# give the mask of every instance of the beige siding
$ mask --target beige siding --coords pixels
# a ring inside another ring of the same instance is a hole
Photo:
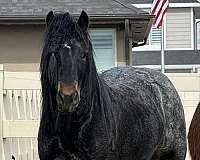
[[[167,13],[166,32],[166,45],[167,49],[184,48],[191,48],[192,46],[192,41],[191,37],[192,33],[192,25],[191,23],[192,19],[191,12],[191,8],[178,8],[174,9],[169,9],[169,12]]]
[[[0,63],[5,64],[6,62],[6,70],[15,71],[38,71],[38,64],[40,61],[41,54],[43,45],[43,39],[44,35],[45,27],[44,25],[35,25],[31,24],[33,25],[0,25]],[[124,46],[124,30],[117,30],[117,52],[118,54],[116,60],[118,65],[124,65],[125,63]]]
[[[43,41],[44,25],[1,25],[0,28],[0,63],[39,63]]]

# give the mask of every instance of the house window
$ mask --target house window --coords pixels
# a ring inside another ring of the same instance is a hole
[[[91,39],[93,46],[94,52],[95,50],[94,57],[95,61],[98,71],[101,71],[99,72],[106,70],[115,66],[116,62],[116,33],[114,29],[95,29],[89,31]]]
[[[158,29],[154,26],[153,25],[149,35],[147,42],[147,45],[160,45],[161,41],[161,35],[162,37],[161,33],[162,35],[161,30],[162,29]]]

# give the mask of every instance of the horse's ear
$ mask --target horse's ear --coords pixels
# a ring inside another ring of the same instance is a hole
[[[84,11],[83,10],[79,18],[77,24],[78,22],[79,27],[84,31],[86,31],[88,29],[89,23],[89,18],[86,12]]]
[[[47,14],[46,19],[46,25],[48,26],[49,25],[50,21],[54,16],[54,15],[53,11],[51,11]]]

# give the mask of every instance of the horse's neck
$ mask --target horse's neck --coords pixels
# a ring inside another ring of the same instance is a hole
[[[103,105],[105,105],[110,102],[109,91],[109,87],[108,87],[103,79],[97,75],[95,79],[90,81],[97,81],[95,82],[97,83],[93,84],[92,89],[90,92],[91,94],[91,98],[87,100],[92,101],[90,102],[94,105],[99,105],[99,107]]]
[[[101,77],[97,75],[96,79],[97,83],[93,86],[92,91],[92,99],[89,99],[92,101],[88,104],[91,104],[92,109],[92,113],[97,114],[102,117],[101,118],[106,124],[104,125],[108,125],[110,126],[112,122],[111,123],[113,116],[112,110],[113,108],[111,99],[111,91],[109,87],[106,83]]]

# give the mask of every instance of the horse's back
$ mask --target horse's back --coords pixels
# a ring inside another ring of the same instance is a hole
[[[166,76],[160,72],[151,69],[145,68],[136,68],[129,66],[127,67],[116,67],[106,71],[101,74],[101,76],[104,80],[107,85],[113,90],[117,92],[121,92],[123,94],[122,95],[127,93],[127,92],[134,95],[135,94],[139,96],[152,96],[148,98],[153,98],[153,97],[160,102],[160,104],[170,105],[174,105],[177,107],[172,107],[178,109],[183,110],[183,105],[182,107],[181,101],[177,92],[175,88],[167,76]],[[180,112],[182,113],[181,117],[185,117],[183,112]],[[143,95],[140,94],[145,94]]]
[[[163,134],[161,135],[157,135],[162,137],[164,134],[164,138],[159,145],[160,149],[166,148],[164,152],[169,152],[175,148],[182,150],[183,158],[186,150],[186,143],[185,122],[183,108],[181,101],[175,88],[168,78],[160,72],[145,68],[135,68],[130,66],[128,67],[116,67],[102,73],[101,77],[103,78],[106,84],[110,87],[113,92],[113,97],[116,94],[117,100],[118,98],[123,107],[121,108],[131,112],[130,106],[133,112],[137,109],[137,104],[139,107],[139,111],[142,111],[141,115],[144,115],[144,119],[150,117],[147,127],[148,129],[152,127],[152,134],[156,133],[155,130],[158,129],[157,134]],[[124,105],[129,100],[128,105]],[[145,114],[148,115],[150,114],[152,116],[145,116]],[[159,124],[158,128],[154,127]],[[143,107],[143,110],[140,108]]]
[[[118,89],[116,88],[126,85],[127,85],[128,88],[133,85],[131,84],[137,83],[137,86],[134,86],[134,89],[141,86],[142,85],[150,85],[148,84],[154,85],[154,84],[159,86],[162,88],[167,88],[175,90],[169,79],[163,74],[162,73],[151,69],[145,68],[137,68],[129,66],[124,67],[120,66],[122,67],[116,67],[106,71],[101,74],[101,76],[106,82],[110,87],[114,88]]]
[[[101,76],[109,87],[115,91],[125,94],[129,93],[136,96],[150,96],[150,98],[156,98],[157,101],[160,101],[160,104],[169,104],[173,105],[175,103],[179,105],[175,107],[178,109],[178,108],[182,109],[182,105],[178,94],[175,88],[167,76],[166,76],[160,72],[151,69],[145,68],[136,68],[129,66],[127,67],[116,67],[104,72],[103,72]],[[164,100],[168,99],[168,101],[167,102]],[[143,95],[140,94],[145,94]]]

